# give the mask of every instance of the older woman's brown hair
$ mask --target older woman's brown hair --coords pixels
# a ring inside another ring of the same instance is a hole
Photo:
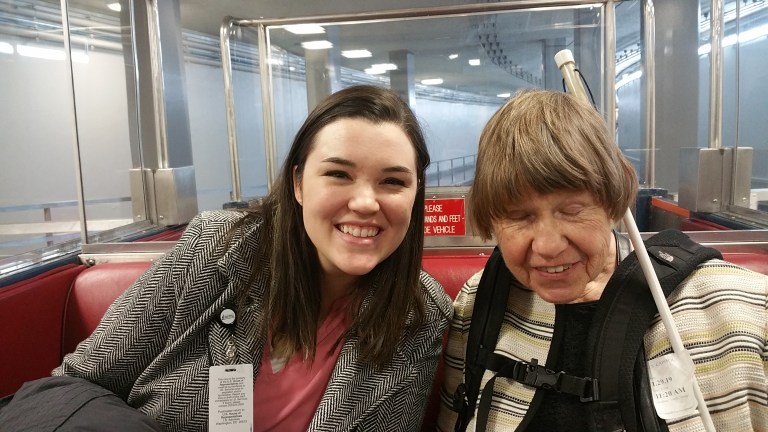
[[[506,102],[492,117],[481,134],[474,182],[469,194],[469,215],[475,231],[484,239],[492,238],[492,221],[504,220],[508,206],[520,203],[531,193],[545,194],[565,190],[590,192],[605,209],[613,221],[618,221],[635,199],[638,186],[637,176],[631,164],[626,160],[610,135],[604,119],[592,106],[566,93],[542,90],[522,90]]]

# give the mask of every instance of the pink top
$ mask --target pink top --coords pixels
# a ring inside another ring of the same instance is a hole
[[[254,381],[254,425],[253,432],[280,431],[306,431],[321,400],[343,345],[343,340],[331,351],[335,342],[348,329],[349,323],[345,300],[333,305],[331,310],[318,329],[316,354],[313,362],[304,361],[302,352],[297,352],[280,370],[278,365],[273,369],[270,353],[270,336],[265,346],[260,369]]]

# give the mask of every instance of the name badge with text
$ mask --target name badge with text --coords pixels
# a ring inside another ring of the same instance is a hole
[[[667,420],[679,418],[688,415],[695,414],[698,403],[693,388],[694,382],[693,365],[688,366],[673,353],[648,361],[648,369],[654,406],[660,418]]]
[[[208,430],[214,432],[251,432],[253,428],[253,366],[249,364],[213,366],[209,369],[209,419]]]

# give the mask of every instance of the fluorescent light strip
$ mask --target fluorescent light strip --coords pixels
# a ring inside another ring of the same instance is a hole
[[[14,50],[13,46],[9,43],[5,42],[0,42],[0,53],[7,54],[13,54]]]
[[[286,25],[284,28],[285,30],[298,35],[317,34],[321,34],[325,33],[325,29],[321,26],[313,24],[298,24],[296,25]]]
[[[301,45],[304,48],[310,50],[328,49],[334,46],[330,41],[324,40],[317,40],[315,41],[310,41],[302,42]]]
[[[341,55],[347,58],[367,58],[372,57],[372,53],[369,51],[365,49],[360,49],[356,50],[346,50],[341,52]]]
[[[432,78],[430,79],[425,79],[421,80],[421,84],[426,85],[438,85],[443,83],[443,79],[441,78]]]
[[[382,63],[380,64],[373,64],[370,68],[385,70],[383,71],[397,70],[398,68],[396,64],[390,63]]]
[[[480,64],[480,59],[471,59],[469,60],[468,61],[469,65],[474,66],[479,66]]]

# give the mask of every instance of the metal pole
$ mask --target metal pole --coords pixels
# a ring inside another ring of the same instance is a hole
[[[159,15],[157,3],[151,0],[146,0],[148,5],[147,10],[147,17],[150,21],[147,26],[149,35],[150,47],[150,56],[153,74],[152,79],[156,126],[155,130],[158,161],[158,169],[164,169],[169,168],[167,141],[165,105],[164,97],[165,93],[163,77],[162,58],[160,51],[160,32]]]
[[[612,139],[616,139],[616,40],[615,5],[613,0],[609,0],[604,6],[605,28],[604,58],[602,63],[605,67],[604,74],[604,103],[606,119]]]
[[[710,40],[710,96],[709,100],[710,104],[709,109],[710,116],[709,120],[709,148],[717,149],[721,148],[722,142],[722,84],[723,64],[722,60],[723,16],[723,0],[712,0],[710,14],[710,31],[711,35]]]
[[[235,24],[239,26],[256,26],[263,25],[267,27],[272,26],[312,23],[324,24],[345,22],[350,23],[371,21],[375,20],[404,19],[414,19],[478,13],[487,13],[536,8],[548,8],[582,6],[592,6],[596,3],[604,3],[609,0],[598,1],[578,0],[521,0],[493,3],[460,5],[416,8],[357,13],[322,15],[292,18],[262,19],[235,19]]]
[[[79,217],[81,226],[80,231],[81,244],[87,244],[88,240],[87,219],[86,215],[82,168],[82,162],[81,153],[79,145],[79,130],[77,118],[76,93],[74,86],[74,73],[71,55],[70,34],[70,28],[68,18],[68,9],[67,0],[61,0],[61,13],[64,51],[69,69],[67,76],[72,98],[73,128],[73,142],[76,173],[75,178]]]
[[[234,111],[234,101],[231,57],[229,36],[232,30],[234,19],[226,16],[220,30],[221,56],[222,67],[224,78],[224,90],[226,110],[226,117],[231,170],[231,174],[232,190],[230,196],[230,200],[234,202],[241,202],[241,187],[240,180],[238,151],[236,133],[236,123]]]
[[[646,185],[651,188],[655,187],[655,131],[656,127],[655,116],[656,111],[655,96],[655,10],[653,0],[645,0],[643,9],[644,23],[643,41],[645,54],[643,57],[645,82],[646,116],[645,120],[646,140],[646,152],[647,150],[645,171],[646,175]]]
[[[267,185],[270,190],[277,175],[277,157],[274,118],[274,113],[271,75],[271,63],[269,60],[271,54],[269,50],[270,45],[267,31],[264,25],[257,26],[259,53],[259,64],[261,80],[261,86],[263,109],[263,115],[267,177]]]

